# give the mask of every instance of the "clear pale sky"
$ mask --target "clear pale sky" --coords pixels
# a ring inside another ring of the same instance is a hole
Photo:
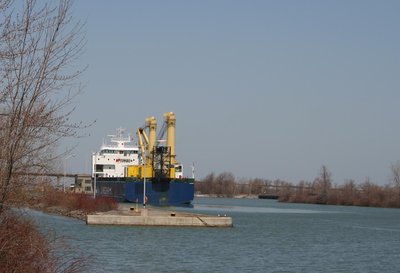
[[[211,173],[231,172],[238,178],[284,179],[295,183],[301,180],[314,180],[323,164],[332,172],[334,182],[341,183],[350,178],[362,183],[368,176],[374,183],[389,184],[390,165],[400,159],[400,35],[400,1],[349,1],[227,1],[220,0],[200,1],[97,1],[81,0],[75,2],[74,11],[76,18],[86,21],[87,48],[79,63],[89,67],[81,79],[85,86],[84,93],[77,101],[77,109],[73,117],[75,121],[98,121],[83,133],[91,136],[64,142],[65,145],[77,144],[76,157],[68,159],[68,170],[89,173],[91,153],[97,151],[106,135],[114,133],[116,128],[122,127],[136,137],[134,133],[147,116],[155,116],[161,124],[163,112],[174,111],[177,117],[177,158],[186,166],[186,174],[190,176],[190,165],[195,162],[197,179]]]

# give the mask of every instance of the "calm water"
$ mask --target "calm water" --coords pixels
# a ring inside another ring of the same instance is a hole
[[[233,217],[234,228],[182,228],[87,226],[82,221],[56,216],[52,216],[37,212],[31,212],[43,228],[53,227],[58,234],[67,237],[70,243],[91,256],[89,272],[277,272],[363,272],[400,272],[400,209],[387,209],[291,204],[279,203],[273,200],[198,198],[194,200],[194,208],[185,210],[210,214],[226,214]]]

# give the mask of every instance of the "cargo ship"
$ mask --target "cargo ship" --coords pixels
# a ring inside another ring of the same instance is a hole
[[[113,197],[120,201],[124,201],[145,204],[164,206],[169,206],[190,205],[193,200],[194,194],[194,171],[192,168],[192,178],[184,177],[183,169],[183,165],[177,161],[175,151],[175,130],[176,120],[174,112],[168,112],[164,114],[164,122],[157,136],[157,121],[155,117],[146,118],[145,125],[137,129],[137,145],[132,137],[124,137],[124,130],[121,128],[117,130],[117,135],[109,135],[109,141],[105,143],[101,146],[100,150],[92,155],[92,177],[96,191],[96,195]]]

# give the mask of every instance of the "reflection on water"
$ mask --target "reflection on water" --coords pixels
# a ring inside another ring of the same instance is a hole
[[[395,232],[399,233],[400,231],[400,229],[384,228],[375,227],[359,226],[351,226],[352,228],[361,229],[366,229],[374,231],[378,231],[391,232]]]
[[[311,210],[299,209],[288,209],[280,208],[262,207],[258,207],[236,206],[227,206],[209,205],[205,205],[197,204],[199,205],[194,205],[194,210],[209,211],[215,211],[222,212],[220,211],[233,212],[258,213],[298,213],[303,214],[322,213],[326,213],[326,211]]]

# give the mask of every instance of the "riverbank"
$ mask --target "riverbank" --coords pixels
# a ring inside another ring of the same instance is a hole
[[[93,198],[93,196],[89,195],[74,193],[59,191],[51,188],[35,194],[26,200],[28,201],[18,203],[14,206],[23,207],[28,207],[34,210],[45,212],[45,213],[70,217],[84,221],[86,221],[86,216],[90,213],[103,212],[118,209],[118,203],[112,198],[98,196],[100,197]]]
[[[37,204],[28,206],[29,208],[34,210],[41,211],[48,214],[64,216],[74,218],[79,220],[86,221],[86,217],[88,213],[88,212],[79,209],[77,210],[69,210],[68,208],[60,206],[45,206],[45,204],[41,203]]]
[[[49,214],[74,218],[83,221],[87,222],[87,215],[99,213],[102,213],[110,215],[127,215],[127,213],[134,214],[135,210],[131,210],[135,204],[131,203],[118,203],[108,199],[106,202],[111,204],[104,206],[104,199],[101,207],[90,205],[88,207],[87,203],[92,203],[96,202],[91,196],[59,192],[53,193],[44,195],[45,197],[37,198],[24,205],[17,205],[21,207],[25,206],[31,209]],[[148,207],[150,212],[155,215],[168,214],[172,213],[164,210],[158,210],[155,208]],[[211,194],[198,194],[194,196],[200,198],[228,198]],[[244,199],[256,199],[259,197],[255,195],[236,195],[231,198]],[[136,214],[140,214],[141,208],[136,210]],[[82,202],[83,198],[87,201]],[[82,206],[84,202],[86,205]]]
[[[196,181],[195,188],[197,196],[240,198],[256,198],[260,195],[277,198],[280,202],[335,205],[360,206],[390,208],[400,208],[400,178],[399,180],[400,167],[392,166],[392,183],[385,185],[379,185],[374,183],[367,178],[364,183],[357,183],[353,180],[349,179],[342,183],[335,183],[332,179],[332,175],[326,166],[322,166],[319,175],[312,181],[301,181],[295,184],[278,179],[274,180],[262,179],[243,179],[237,180],[232,173],[210,174],[200,181]]]

